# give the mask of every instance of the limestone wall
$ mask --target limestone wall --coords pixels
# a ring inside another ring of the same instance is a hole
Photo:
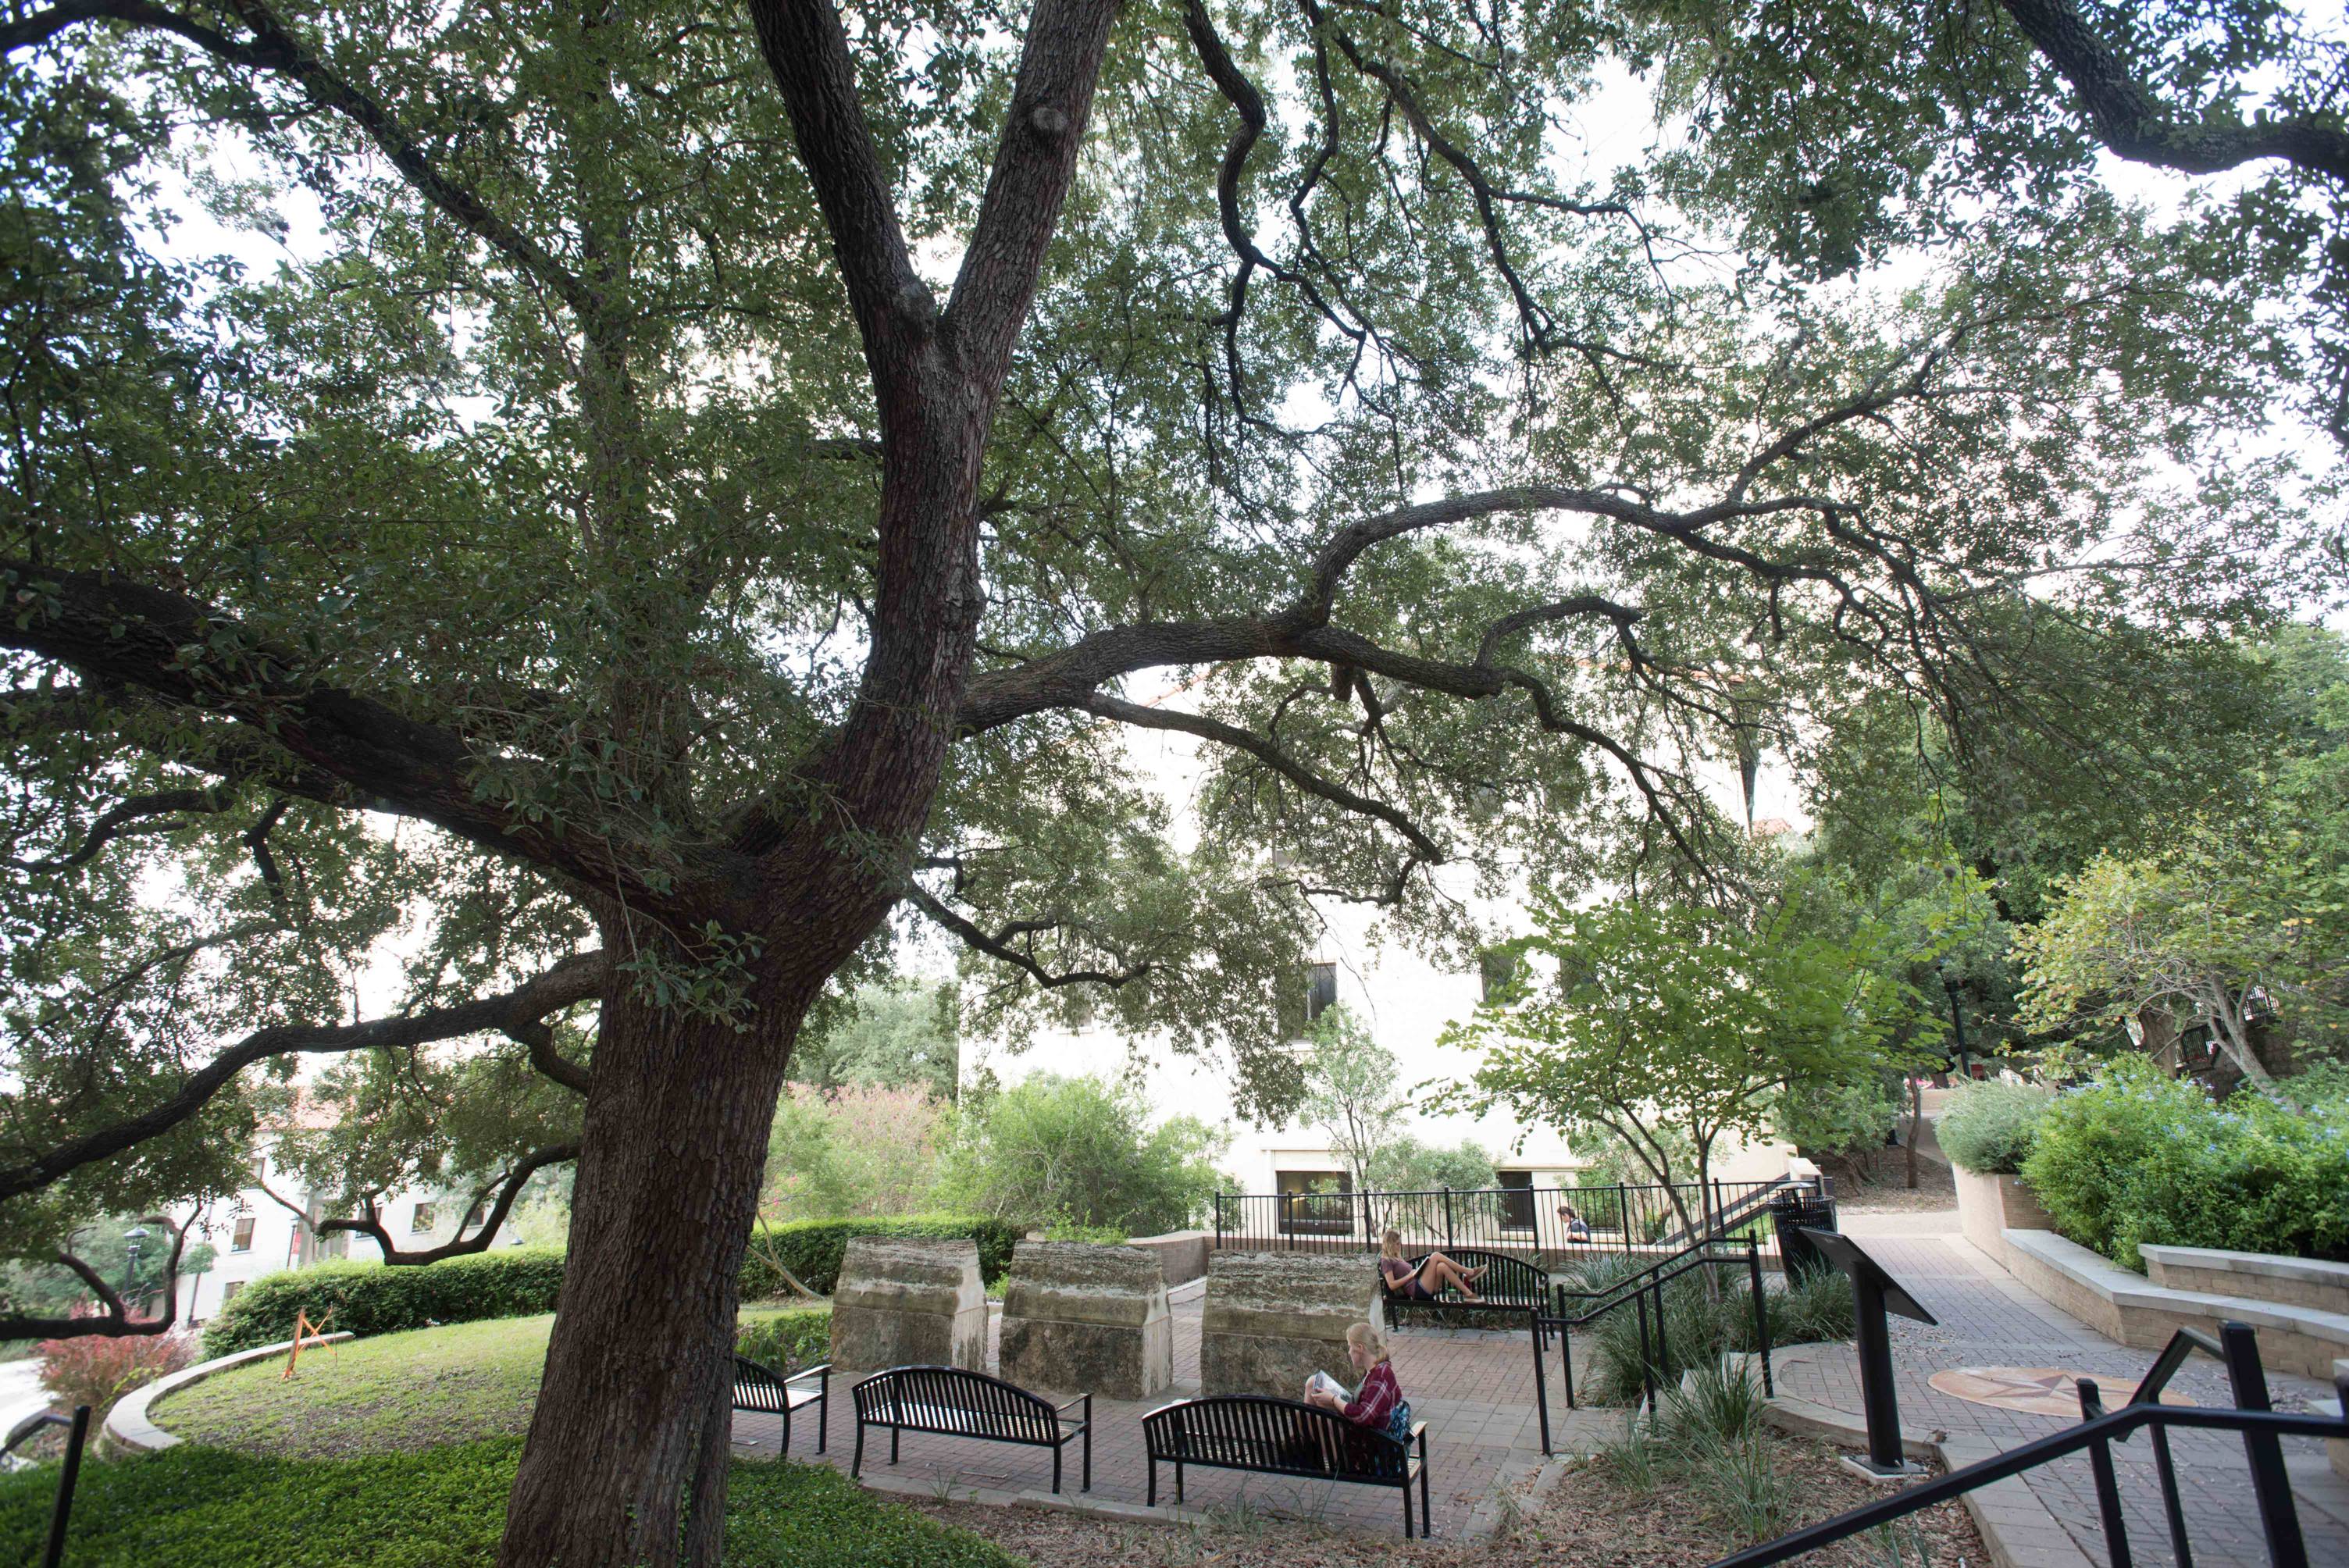
[[[976,1243],[968,1239],[867,1238],[849,1241],[833,1293],[831,1323],[831,1359],[836,1369],[863,1372],[905,1365],[942,1365],[985,1371],[988,1347],[988,1313]]]
[[[1217,1251],[1209,1261],[1202,1323],[1201,1383],[1207,1395],[1256,1393],[1295,1399],[1312,1372],[1323,1371],[1350,1386],[1360,1381],[1347,1357],[1345,1332],[1354,1323],[1366,1322],[1385,1330],[1373,1260],[1368,1253],[1334,1254]]]
[[[1115,1399],[1140,1400],[1163,1393],[1173,1385],[1173,1323],[1159,1261],[1154,1254],[1131,1246],[1029,1241],[1018,1244],[1006,1283],[999,1358],[1001,1377],[1020,1386],[1069,1392],[1093,1392]]]

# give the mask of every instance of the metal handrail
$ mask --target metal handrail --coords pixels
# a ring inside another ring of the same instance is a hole
[[[2141,1427],[2178,1427],[2281,1437],[2349,1438],[2349,1420],[2313,1415],[2129,1404],[2074,1428],[1903,1490],[1899,1493],[1716,1561],[1708,1568],[1763,1568],[1777,1563],[2101,1443],[2124,1439]],[[2116,1564],[2127,1563],[2127,1557],[2115,1553]],[[2280,1568],[2287,1559],[2273,1556]]]
[[[67,1429],[69,1434],[41,1568],[60,1568],[67,1524],[92,1412],[88,1405],[77,1406],[71,1418],[46,1410],[19,1421],[0,1442],[0,1455],[6,1454],[49,1425]]]
[[[2241,1433],[2272,1568],[2307,1568],[2306,1549],[2290,1490],[2279,1439],[2290,1435],[2349,1440],[2349,1373],[2333,1379],[2343,1413],[2328,1417],[2273,1411],[2268,1402],[2252,1328],[2228,1321],[2216,1340],[2189,1329],[2175,1333],[2135,1397],[2117,1409],[2106,1411],[2095,1382],[2083,1378],[2079,1385],[2083,1423],[1719,1560],[1709,1568],[1766,1568],[2083,1450],[2089,1451],[2111,1568],[2131,1568],[2132,1562],[2109,1446],[2147,1428],[2154,1435],[2166,1509],[2179,1568],[2192,1568],[2174,1470],[2168,1461],[2168,1431],[2173,1428]],[[2213,1354],[2227,1365],[2240,1406],[2227,1409],[2159,1404],[2155,1375],[2164,1383],[2196,1348]]]
[[[1665,1328],[1663,1285],[1698,1268],[1744,1263],[1747,1272],[1764,1397],[1775,1396],[1772,1347],[1758,1241],[1750,1235],[1730,1254],[1692,1255],[1707,1249],[1736,1246],[1723,1238],[1713,1238],[1692,1243],[1679,1253],[1597,1292],[1574,1292],[1561,1284],[1553,1287],[1560,1303],[1569,1295],[1600,1302],[1577,1317],[1566,1315],[1562,1304],[1555,1315],[1531,1314],[1537,1404],[1544,1454],[1552,1453],[1545,1356],[1548,1334],[1557,1334],[1568,1408],[1577,1408],[1571,1358],[1570,1329],[1585,1326],[1628,1303],[1634,1304],[1639,1315],[1643,1397],[1651,1408],[1655,1401],[1654,1367],[1670,1356]],[[1649,1301],[1653,1296],[1657,1339],[1651,1347],[1648,1336]],[[1680,1266],[1650,1281],[1645,1276],[1676,1262]],[[1622,1287],[1641,1281],[1627,1295],[1617,1294]]]

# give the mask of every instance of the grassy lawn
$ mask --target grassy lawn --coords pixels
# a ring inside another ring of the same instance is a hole
[[[502,1438],[429,1449],[339,1460],[270,1460],[190,1444],[152,1456],[88,1467],[78,1491],[67,1555],[79,1568],[463,1568],[492,1563],[521,1443]],[[865,1493],[831,1469],[793,1463],[736,1461],[730,1476],[725,1560],[730,1568],[1015,1568],[1021,1561],[973,1534]],[[43,1542],[57,1481],[53,1469],[0,1478],[0,1562],[34,1563]]]
[[[378,1336],[303,1353],[295,1380],[282,1379],[283,1360],[275,1357],[214,1377],[160,1401],[150,1412],[159,1425],[184,1439],[258,1457],[319,1459],[425,1449],[479,1439],[520,1436],[527,1428],[543,1368],[552,1314]],[[746,1326],[770,1320],[779,1313],[753,1308],[741,1315]]]

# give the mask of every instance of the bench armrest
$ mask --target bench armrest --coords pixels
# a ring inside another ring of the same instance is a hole
[[[1081,1425],[1091,1425],[1092,1394],[1088,1392],[1054,1408],[1056,1415],[1065,1416],[1073,1408],[1082,1406],[1083,1419]]]
[[[827,1383],[832,1370],[832,1364],[826,1363],[803,1368],[782,1379],[786,1383],[795,1382],[805,1378],[813,1377]]]

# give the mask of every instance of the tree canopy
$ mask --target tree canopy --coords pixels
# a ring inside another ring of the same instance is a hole
[[[1243,1109],[1278,1109],[1299,1087],[1277,1021],[1319,899],[1366,901],[1408,938],[1467,956],[1485,940],[1459,891],[1719,879],[1733,837],[1706,805],[1700,760],[1765,743],[1802,758],[1886,699],[1941,724],[1958,752],[2051,765],[2094,751],[2116,648],[2168,668],[2325,580],[2332,555],[2292,456],[2244,444],[2283,397],[2327,404],[2340,248],[2340,50],[2254,0],[2164,10],[1859,3],[1824,17],[1689,2],[1589,8],[1178,0],[429,8],[309,0],[58,0],[0,20],[0,558],[6,900],[0,1250],[47,1256],[80,1221],[221,1191],[299,1064],[375,1056],[434,1070],[338,1079],[401,1160],[509,1190],[546,1161],[578,1158],[570,1274],[509,1527],[509,1561],[713,1561],[725,1466],[711,1408],[761,1152],[802,1021],[884,965],[893,922],[927,922],[969,950],[971,1026],[1012,1027],[1092,989],[1118,1029],[1223,1057]],[[2190,170],[2252,170],[2234,192],[2169,216],[2123,202],[2095,175],[2095,147]],[[529,1070],[581,1104],[422,1137],[427,1110]],[[1609,85],[1640,71],[1676,119],[1619,161],[1584,133]],[[1206,758],[1194,833],[1127,741],[1176,736]],[[270,267],[188,254],[175,208],[292,242]],[[666,1412],[624,1435],[596,1408]]]

